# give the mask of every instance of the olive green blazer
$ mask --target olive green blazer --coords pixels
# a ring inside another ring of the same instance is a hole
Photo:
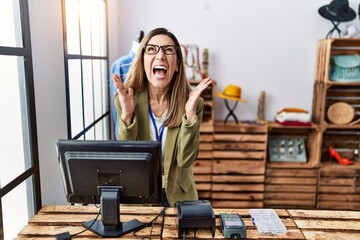
[[[196,160],[199,150],[199,130],[203,112],[203,99],[200,97],[197,108],[197,119],[191,124],[183,115],[181,126],[173,128],[168,128],[165,143],[163,165],[164,168],[165,190],[170,206],[174,206],[177,201],[192,200],[197,200],[198,196],[195,184],[195,179],[192,170],[192,163]],[[134,97],[135,103],[135,112],[132,124],[127,127],[120,117],[121,115],[121,107],[117,96],[115,99],[115,103],[118,115],[118,140],[150,140],[149,118],[148,107],[148,90],[137,92]]]

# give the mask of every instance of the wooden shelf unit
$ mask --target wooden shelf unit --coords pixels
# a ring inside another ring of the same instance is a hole
[[[205,132],[206,133],[200,132],[200,150],[197,159],[193,164],[193,171],[195,176],[196,186],[198,191],[199,199],[206,200],[211,200],[212,180],[212,175],[213,143],[213,134]]]
[[[267,125],[259,126],[248,124],[237,124],[233,122],[229,122],[225,125],[222,121],[216,121],[215,125],[213,155],[212,190],[211,200],[214,207],[233,208],[249,207],[258,208],[263,207],[265,170],[266,160],[267,134]]]
[[[316,209],[318,176],[318,169],[316,168],[311,169],[289,168],[269,168],[267,165],[266,169],[265,188],[264,207],[271,208],[279,208],[285,206],[290,208],[311,209]]]
[[[211,201],[212,206],[223,208],[239,208],[243,207],[256,208],[277,208],[318,209],[359,210],[360,188],[360,171],[359,164],[344,167],[335,162],[329,163],[324,153],[319,151],[323,138],[326,143],[328,137],[325,131],[317,125],[309,127],[296,127],[280,126],[275,123],[270,123],[266,125],[254,125],[243,123],[236,124],[232,121],[225,124],[221,121],[215,121],[214,133],[200,133],[200,151],[198,159],[194,164],[194,171],[200,199],[206,199]],[[318,149],[318,151],[307,151],[311,154],[316,154],[316,156],[310,156],[308,163],[275,163],[269,162],[267,154],[268,150],[268,139],[270,135],[279,132],[286,135],[293,132],[297,135],[307,133],[309,138],[315,138],[311,144],[307,144],[308,148]],[[316,137],[311,135],[315,133]]]
[[[321,130],[321,141],[317,144],[320,151],[320,161],[317,208],[322,209],[354,209],[359,210],[360,206],[359,202],[360,198],[360,170],[359,157],[358,153],[360,149],[360,124],[350,125],[340,125],[334,124],[327,118],[327,110],[333,103],[340,102],[344,102],[353,106],[358,113],[360,109],[360,82],[336,82],[329,79],[330,69],[331,57],[338,55],[360,55],[360,39],[323,39],[318,42],[317,70],[314,88],[313,113],[313,121],[318,124]],[[328,149],[331,145],[342,157],[355,160],[355,164],[347,166],[340,165],[335,159],[330,163]],[[353,121],[359,119],[360,115],[356,115]]]
[[[324,163],[320,169],[319,180],[317,207],[319,209],[337,209],[341,210],[345,209],[360,210],[360,167],[358,161],[355,165],[347,166],[336,165],[331,163]]]
[[[320,150],[319,152],[318,144],[321,140],[321,133],[318,125],[314,124],[310,126],[285,126],[275,122],[268,122],[268,137],[291,137],[304,139],[307,161],[305,162],[272,162],[267,157],[266,169],[264,199],[264,206],[270,208],[277,208],[282,207],[308,209],[315,209],[317,197],[318,173]]]
[[[201,96],[204,100],[204,104],[203,117],[202,122],[200,126],[200,149],[197,160],[193,163],[193,170],[195,178],[197,190],[198,190],[199,198],[205,200],[211,200],[212,178],[213,141],[214,123],[214,105],[213,101],[214,95],[214,86],[210,85],[202,94]],[[192,87],[196,87],[202,80],[188,80]]]
[[[314,124],[311,126],[287,126],[281,125],[275,122],[269,122],[268,125],[269,130],[268,131],[269,137],[276,136],[288,136],[299,137],[304,138],[307,157],[307,162],[273,162],[267,161],[267,167],[272,168],[296,168],[294,169],[301,168],[315,168],[319,167],[319,160],[320,152],[318,147],[318,143],[321,142],[321,133],[318,125]]]

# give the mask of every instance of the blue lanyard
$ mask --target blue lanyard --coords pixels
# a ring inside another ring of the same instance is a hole
[[[158,130],[156,124],[153,114],[152,110],[151,109],[150,105],[149,103],[148,108],[149,114],[152,121],[153,125],[155,129],[156,136],[156,140],[161,142],[162,140],[163,133],[164,131],[164,127],[165,129],[164,124],[160,131],[160,134],[158,134]]]

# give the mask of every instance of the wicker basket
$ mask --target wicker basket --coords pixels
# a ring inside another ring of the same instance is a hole
[[[347,103],[343,102],[336,102],[329,106],[328,110],[327,111],[327,116],[330,121],[335,124],[342,125],[343,125],[347,124],[351,122],[355,115],[355,110],[352,106]]]

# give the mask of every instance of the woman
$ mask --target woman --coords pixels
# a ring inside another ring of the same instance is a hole
[[[199,148],[199,130],[203,112],[203,99],[199,96],[213,81],[209,78],[204,79],[192,90],[186,78],[180,44],[174,35],[165,28],[157,28],[148,33],[143,39],[128,74],[124,85],[118,75],[113,75],[114,84],[117,90],[117,96],[114,97],[118,115],[118,140],[153,140],[162,142],[163,158],[163,185],[169,205],[173,206],[177,201],[192,200],[198,199],[192,168],[192,164],[197,157]]]

